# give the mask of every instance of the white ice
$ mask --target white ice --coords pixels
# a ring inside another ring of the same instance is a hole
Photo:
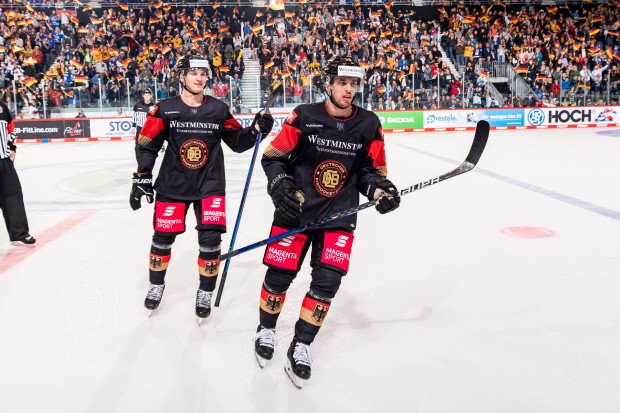
[[[370,209],[360,213],[351,266],[313,347],[313,376],[301,391],[293,387],[283,370],[285,355],[309,280],[308,262],[292,285],[277,328],[278,343],[273,361],[261,370],[253,354],[253,338],[258,321],[259,293],[265,269],[260,248],[232,260],[221,305],[201,327],[197,325],[193,307],[197,285],[197,240],[192,213],[188,215],[188,230],[174,245],[163,302],[150,319],[142,305],[148,287],[148,253],[152,231],[152,204],[133,213],[128,204],[131,172],[135,169],[133,142],[109,142],[20,145],[16,164],[24,191],[32,235],[39,239],[36,249],[10,247],[6,231],[0,231],[0,412],[103,412],[230,412],[609,413],[620,412],[620,129],[494,131],[476,170],[403,197],[401,208],[385,217]],[[389,175],[402,188],[456,168],[469,149],[473,132],[387,135]],[[237,248],[267,237],[273,209],[262,170],[258,163],[236,244]],[[252,151],[239,155],[227,152],[229,233],[223,239],[223,249],[227,251]],[[541,238],[518,237],[504,230],[511,227],[540,227],[554,236]]]

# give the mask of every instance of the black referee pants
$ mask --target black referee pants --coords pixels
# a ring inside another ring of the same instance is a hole
[[[0,159],[0,204],[9,236],[10,241],[20,240],[29,234],[29,228],[23,198],[22,190],[18,176],[13,163],[9,158]]]

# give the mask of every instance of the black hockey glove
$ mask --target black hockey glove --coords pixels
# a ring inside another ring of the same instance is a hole
[[[400,194],[392,182],[386,178],[382,178],[369,184],[368,184],[364,193],[370,201],[379,200],[376,206],[376,210],[382,214],[390,212],[398,208],[400,204]]]
[[[304,201],[304,195],[293,179],[293,178],[287,175],[281,175],[273,180],[268,191],[277,210],[286,218],[291,220],[296,218],[302,213],[302,204]]]
[[[152,174],[148,173],[133,173],[132,186],[129,202],[131,207],[134,211],[141,208],[141,200],[142,196],[146,196],[147,203],[154,203],[154,192],[152,184]]]
[[[266,138],[271,131],[274,123],[274,120],[271,114],[266,113],[263,109],[256,114],[251,127],[254,131],[260,130],[262,135],[262,139]]]

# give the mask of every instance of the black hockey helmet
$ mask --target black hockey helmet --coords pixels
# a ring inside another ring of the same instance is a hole
[[[151,94],[152,95],[153,93],[151,89],[149,88],[145,88],[142,93],[143,95],[147,94]]]
[[[325,83],[331,84],[336,76],[341,76],[356,77],[360,79],[360,85],[364,79],[364,69],[349,56],[337,56],[329,61],[323,73],[323,78]]]
[[[206,57],[199,55],[191,55],[186,55],[180,58],[176,64],[176,68],[179,72],[179,74],[185,74],[189,69],[198,68],[204,68],[209,75],[211,72],[209,63]]]

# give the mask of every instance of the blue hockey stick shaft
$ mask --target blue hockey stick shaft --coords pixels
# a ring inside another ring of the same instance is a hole
[[[252,157],[247,176],[235,224],[229,248],[229,253],[234,250],[234,246],[242,215],[253,171],[259,148],[262,138],[262,134],[259,129],[257,136]],[[221,277],[215,302],[215,307],[219,307],[220,302],[231,259],[226,261]]]

